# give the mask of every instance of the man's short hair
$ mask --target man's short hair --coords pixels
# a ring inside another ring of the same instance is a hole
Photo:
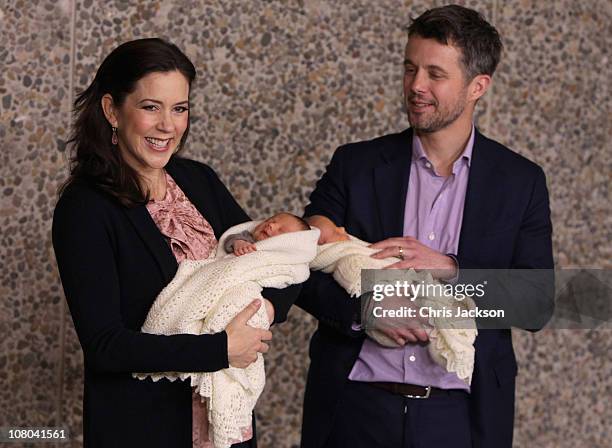
[[[468,82],[478,75],[483,74],[492,76],[500,60],[502,48],[502,43],[498,31],[490,24],[484,18],[481,14],[474,10],[457,5],[449,5],[428,10],[411,22],[407,29],[409,37],[415,35],[425,38],[434,39],[442,44],[455,46],[462,52],[461,62],[464,67],[464,73]]]

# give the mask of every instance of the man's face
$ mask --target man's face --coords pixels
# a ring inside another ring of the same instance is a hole
[[[460,50],[453,46],[440,44],[436,40],[423,38],[415,35],[409,38],[405,51],[404,72],[403,82],[405,103],[410,124],[417,131],[424,133],[432,133],[445,128],[454,122],[465,113],[472,113],[465,108],[468,104],[467,95],[467,85],[460,60],[461,56]]]

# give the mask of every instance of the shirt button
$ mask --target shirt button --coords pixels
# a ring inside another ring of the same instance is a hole
[[[435,234],[436,233],[432,232],[428,235],[428,239],[431,241],[433,241],[435,238]]]
[[[417,359],[416,358],[414,355],[411,355],[409,358],[410,361],[413,362]]]

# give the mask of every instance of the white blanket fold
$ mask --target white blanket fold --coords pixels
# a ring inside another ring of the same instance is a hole
[[[233,317],[257,297],[261,298],[261,292],[264,287],[283,288],[290,285],[304,282],[309,276],[309,263],[315,256],[319,233],[317,229],[283,234],[255,243],[257,251],[238,257],[226,253],[223,248],[226,236],[247,230],[252,231],[259,222],[248,222],[233,227],[225,232],[219,242],[216,254],[205,260],[181,262],[173,280],[160,294],[153,305],[142,328],[142,332],[167,335],[178,334],[213,334],[224,330]],[[263,358],[259,353],[258,360],[244,369],[231,367],[215,372],[173,372],[133,374],[139,379],[150,377],[155,381],[166,378],[172,381],[189,379],[192,386],[206,400],[210,424],[210,435],[215,447],[229,447],[233,441],[241,440],[241,430],[251,425],[253,408],[265,385],[265,376]],[[248,322],[250,326],[266,329],[270,327],[264,307],[263,305]]]
[[[429,324],[433,327],[429,335],[428,351],[434,360],[449,372],[455,372],[460,379],[470,385],[473,370],[475,350],[473,344],[477,334],[476,326],[473,319],[463,319],[429,316]],[[350,240],[331,243],[319,246],[317,255],[310,265],[312,270],[320,270],[327,273],[332,273],[334,279],[353,297],[362,296],[361,269],[381,269],[398,261],[398,258],[375,259],[369,256],[379,250],[368,248],[368,243],[351,236]],[[459,310],[472,310],[475,306],[473,300],[468,297],[462,300],[449,298],[448,296],[427,294],[416,298],[414,303],[420,307],[430,307],[435,310],[450,309],[453,315]],[[426,284],[441,284],[425,271],[420,272],[410,269],[405,273],[405,281]],[[389,347],[398,347],[397,343],[376,329],[366,329],[367,334],[380,344]]]

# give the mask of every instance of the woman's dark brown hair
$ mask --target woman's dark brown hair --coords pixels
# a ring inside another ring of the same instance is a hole
[[[74,144],[70,164],[70,176],[60,189],[60,193],[74,183],[86,183],[111,195],[127,208],[148,202],[149,192],[142,189],[138,173],[124,161],[117,147],[111,144],[112,130],[104,115],[101,104],[102,97],[106,94],[110,94],[116,107],[121,107],[127,95],[134,91],[138,81],[150,73],[178,71],[187,79],[190,87],[196,75],[195,67],[183,52],[173,44],[158,38],[150,38],[130,41],[118,46],[105,58],[88,88],[77,96],[74,105],[75,122],[69,143]],[[179,151],[188,137],[189,123],[179,145]]]

